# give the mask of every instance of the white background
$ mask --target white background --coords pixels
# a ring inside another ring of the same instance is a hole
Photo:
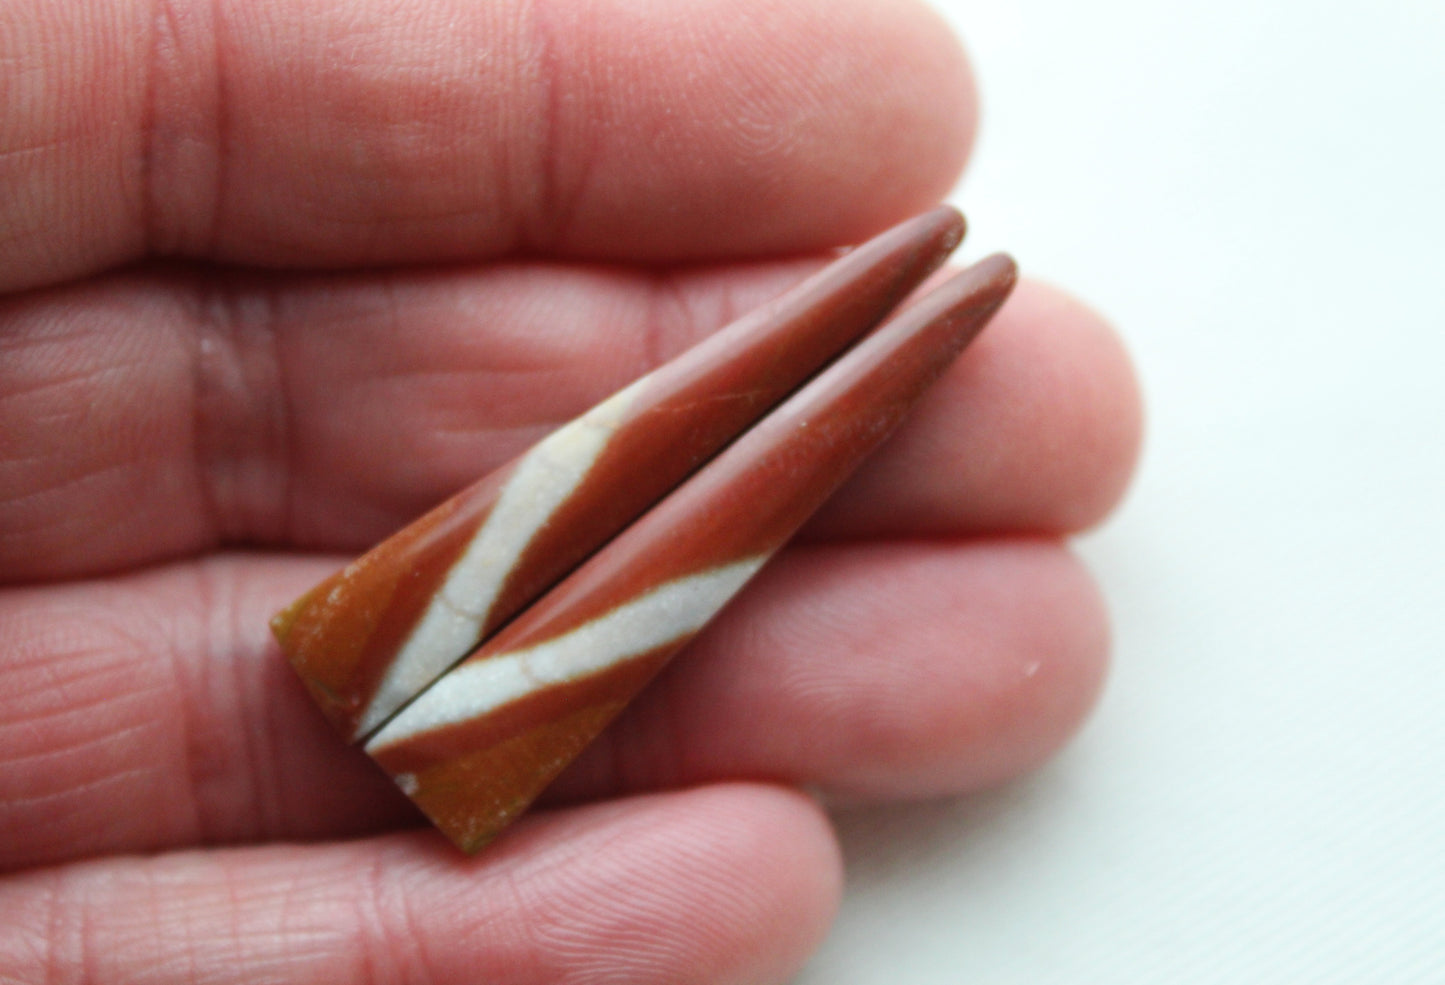
[[[1118,322],[1139,365],[1150,413],[1141,476],[1119,516],[1080,544],[1111,601],[1117,637],[1112,682],[1091,724],[1059,760],[1037,775],[997,792],[958,801],[839,814],[850,881],[839,924],[801,984],[1054,983],[1445,983],[1445,352],[1445,2],[1214,1],[1192,5],[1146,0],[956,0],[939,3],[967,41],[980,79],[985,114],[974,164],[955,198],[972,223],[965,258],[1007,248],[1029,272],[1064,283]]]

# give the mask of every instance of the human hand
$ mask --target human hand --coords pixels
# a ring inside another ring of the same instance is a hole
[[[1076,727],[1100,683],[1106,638],[1100,600],[1059,539],[1104,515],[1125,485],[1137,442],[1139,408],[1126,361],[1105,325],[1059,293],[1028,281],[910,421],[720,619],[562,776],[542,809],[472,860],[426,830],[383,775],[327,729],[269,638],[268,617],[355,552],[657,363],[816,268],[822,249],[858,240],[931,203],[955,180],[973,129],[971,90],[960,52],[932,14],[892,2],[565,4],[180,3],[160,5],[12,3],[3,48],[8,106],[0,135],[0,493],[0,866],[0,977],[22,981],[745,981],[786,979],[821,938],[839,891],[838,851],[822,812],[790,785],[870,802],[954,794],[1001,781],[1047,757]]]

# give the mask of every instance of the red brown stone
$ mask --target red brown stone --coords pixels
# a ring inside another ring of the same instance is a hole
[[[508,571],[474,638],[450,644],[456,652],[430,654],[437,666],[416,689],[423,687],[600,547],[877,322],[941,263],[962,236],[962,220],[952,209],[940,208],[904,223],[847,254],[813,278],[646,377],[621,420],[581,480],[536,529]],[[511,482],[524,456],[439,506],[306,594],[272,622],[276,638],[326,716],[348,739],[361,739],[363,716],[376,721],[379,686]]]

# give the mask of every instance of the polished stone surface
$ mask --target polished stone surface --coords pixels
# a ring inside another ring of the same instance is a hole
[[[287,656],[328,718],[349,740],[360,741],[488,637],[877,323],[942,262],[963,236],[963,218],[945,206],[907,221],[846,254],[817,275],[636,382],[399,532],[311,591],[274,619],[272,627]]]

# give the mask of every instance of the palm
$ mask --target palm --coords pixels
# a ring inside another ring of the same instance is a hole
[[[343,4],[330,11],[278,1],[221,8],[215,25],[186,14],[104,36],[70,21],[8,53],[44,83],[0,134],[0,284],[12,291],[0,311],[0,803],[0,970],[23,981],[55,969],[100,980],[411,980],[718,980],[783,978],[819,937],[836,895],[837,852],[823,815],[788,784],[866,800],[946,795],[998,781],[1041,760],[1075,727],[1098,685],[1105,642],[1098,600],[1058,539],[1103,515],[1127,479],[1138,412],[1126,365],[1104,326],[1050,289],[1026,283],[983,339],[792,548],[562,777],[540,814],[470,862],[416,826],[415,814],[377,771],[328,732],[268,640],[267,617],[353,552],[521,449],[544,431],[814,268],[807,254],[860,238],[928,202],[952,181],[972,126],[959,54],[925,13],[881,3],[766,5],[678,5],[646,25],[618,11],[503,22],[492,5],[429,6],[425,17]],[[193,263],[118,266],[168,252]]]

